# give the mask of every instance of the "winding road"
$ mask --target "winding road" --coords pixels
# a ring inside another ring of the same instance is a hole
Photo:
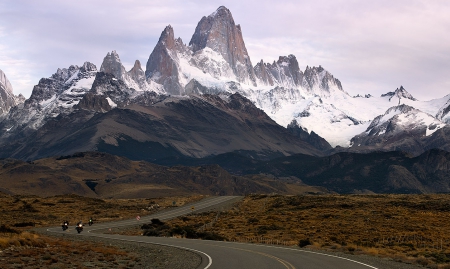
[[[137,236],[130,236],[111,234],[104,234],[100,231],[122,227],[131,226],[143,223],[148,223],[151,219],[156,218],[162,220],[166,220],[194,212],[204,211],[211,207],[220,208],[221,204],[225,204],[240,198],[236,196],[221,196],[219,197],[210,197],[195,203],[169,210],[160,212],[140,218],[140,220],[134,219],[95,224],[94,226],[84,226],[84,231],[78,235],[83,236],[92,236],[131,242],[138,244],[156,244],[181,248],[189,250],[197,253],[202,257],[202,263],[198,268],[206,269],[245,268],[251,269],[255,268],[260,269],[322,269],[326,268],[341,269],[379,269],[375,267],[356,261],[341,257],[294,248],[255,244],[202,240],[157,237]],[[48,232],[57,233],[77,233],[74,229],[63,232],[60,227],[46,229]]]

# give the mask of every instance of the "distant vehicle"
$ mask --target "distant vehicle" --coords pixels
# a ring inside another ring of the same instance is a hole
[[[80,232],[83,231],[83,225],[81,221],[77,224],[76,229],[78,233],[82,233]]]
[[[69,222],[68,221],[64,221],[64,224],[63,222],[62,227],[63,231],[64,231],[68,229]]]

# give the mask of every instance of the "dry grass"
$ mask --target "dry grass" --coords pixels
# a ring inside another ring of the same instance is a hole
[[[310,248],[316,248],[347,252],[356,254],[363,253],[377,256],[390,257],[400,261],[425,265],[435,268],[449,268],[450,256],[450,195],[337,195],[315,196],[277,196],[255,195],[247,197],[232,209],[221,213],[213,212],[183,217],[170,221],[166,225],[169,231],[174,228],[212,233],[231,241],[253,242],[275,244],[299,245],[301,239]]]
[[[2,195],[0,198],[0,208],[1,216],[0,225],[4,225],[22,231],[35,227],[56,226],[61,225],[64,220],[68,220],[72,225],[81,220],[86,223],[91,216],[95,222],[102,222],[136,217],[137,215],[144,216],[155,212],[161,209],[174,206],[179,206],[191,202],[202,199],[204,196],[177,197],[142,199],[104,199],[90,198],[74,195],[69,195],[48,197],[44,198],[36,196],[16,196]]]
[[[43,198],[35,196],[13,196],[0,194],[0,210],[1,214],[0,225],[0,268],[21,268],[25,265],[29,268],[131,268],[140,266],[139,259],[135,254],[125,252],[117,248],[98,243],[86,242],[75,242],[40,235],[27,231],[34,227],[51,226],[58,226],[67,218],[72,225],[80,219],[87,223],[89,216],[93,217],[95,223],[147,215],[167,207],[178,206],[201,199],[203,196],[161,198],[149,199],[130,199],[126,200],[116,199],[103,200],[72,195],[58,196]]]

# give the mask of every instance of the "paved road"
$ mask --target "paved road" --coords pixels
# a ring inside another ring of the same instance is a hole
[[[235,196],[222,196],[220,197],[211,197],[198,202],[174,209],[161,212],[140,218],[140,220],[135,219],[96,224],[90,227],[86,226],[80,236],[93,236],[132,242],[139,244],[145,244],[149,243],[169,246],[173,246],[190,250],[199,254],[202,258],[202,263],[199,268],[210,269],[229,269],[245,268],[251,269],[255,268],[262,269],[322,269],[326,268],[339,269],[378,269],[378,268],[355,261],[331,255],[306,251],[296,248],[291,248],[252,244],[229,242],[155,237],[133,236],[102,234],[101,231],[107,229],[135,225],[141,223],[148,223],[153,218],[157,218],[161,220],[166,220],[190,213],[204,210],[212,206],[219,207],[234,199],[239,199]],[[63,233],[60,227],[47,229],[50,232]],[[72,228],[68,233],[77,233]]]

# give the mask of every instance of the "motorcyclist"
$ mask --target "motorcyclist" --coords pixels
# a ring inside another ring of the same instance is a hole
[[[89,219],[89,226],[91,226],[93,224],[93,220],[91,216]]]
[[[79,234],[83,229],[83,224],[81,220],[77,223],[77,225],[76,229]]]
[[[66,219],[63,223],[62,228],[65,232],[66,229],[68,229],[69,223]]]

